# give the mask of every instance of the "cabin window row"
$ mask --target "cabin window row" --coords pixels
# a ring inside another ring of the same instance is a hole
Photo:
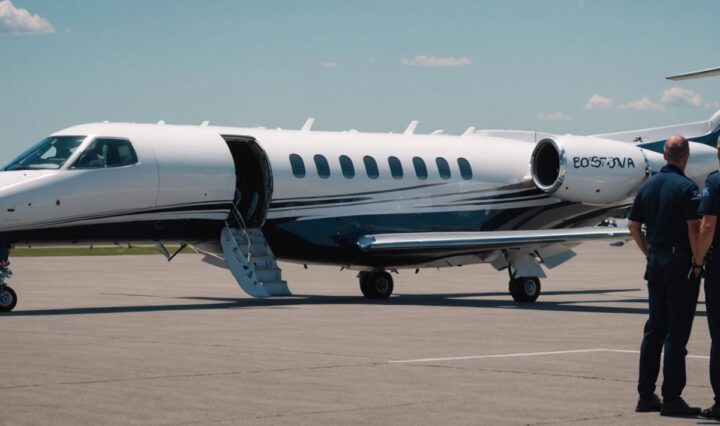
[[[325,179],[329,178],[331,174],[330,164],[325,156],[319,154],[312,157],[315,168],[319,177]],[[299,154],[290,154],[289,159],[293,175],[297,178],[304,178],[307,174],[304,159]],[[351,179],[356,176],[355,166],[351,158],[345,155],[340,155],[338,160],[342,174],[345,178]],[[378,179],[380,175],[379,167],[377,161],[372,156],[363,156],[363,163],[367,177],[371,179]],[[427,164],[423,158],[417,156],[412,158],[412,162],[416,177],[421,180],[426,180],[429,176]],[[400,179],[404,177],[403,165],[397,157],[391,155],[387,160],[391,176],[396,179]],[[439,176],[445,180],[451,179],[452,175],[449,162],[444,158],[437,157],[435,163]],[[465,180],[471,180],[473,176],[472,168],[468,160],[462,157],[457,159],[458,166],[461,178]]]

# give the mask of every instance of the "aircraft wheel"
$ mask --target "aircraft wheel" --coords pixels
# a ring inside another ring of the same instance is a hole
[[[519,303],[528,303],[535,302],[538,298],[541,292],[541,287],[540,280],[536,277],[520,277],[513,279],[510,283],[510,293],[514,300]]]
[[[391,296],[394,288],[393,280],[390,274],[384,271],[379,271],[375,272],[360,272],[359,277],[361,290],[364,296],[370,299],[386,299]]]
[[[17,303],[17,296],[15,292],[11,287],[7,286],[3,286],[0,290],[0,312],[8,312],[12,311],[15,307]]]

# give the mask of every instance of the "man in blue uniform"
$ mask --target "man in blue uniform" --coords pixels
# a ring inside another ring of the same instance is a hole
[[[703,216],[700,228],[696,253],[696,263],[705,263],[706,267],[705,282],[705,293],[707,317],[711,339],[710,364],[710,380],[714,394],[714,404],[702,412],[702,417],[720,419],[720,230],[717,226],[717,219],[720,214],[720,173],[716,171],[708,176],[702,195],[699,212]],[[720,138],[717,142],[718,150],[718,157],[720,160]]]
[[[672,136],[665,142],[664,155],[667,165],[641,187],[634,201],[629,218],[629,228],[638,246],[648,259],[646,271],[649,297],[649,318],[646,323],[641,347],[638,385],[639,399],[636,412],[660,411],[663,416],[693,416],[701,413],[699,408],[690,406],[680,397],[686,383],[685,358],[687,354],[686,347],[690,335],[696,307],[699,289],[699,269],[693,269],[692,250],[696,247],[699,224],[697,210],[700,199],[699,188],[683,174],[690,155],[688,140],[681,136]],[[655,392],[655,385],[660,369],[660,360],[663,347],[665,352],[663,365],[662,404]],[[646,225],[646,236],[641,232],[642,223]]]

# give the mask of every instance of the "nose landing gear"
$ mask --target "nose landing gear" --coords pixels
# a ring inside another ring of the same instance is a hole
[[[17,303],[17,295],[14,290],[5,283],[6,279],[12,276],[12,272],[6,267],[2,267],[0,270],[0,312],[8,312],[12,311],[15,307]]]

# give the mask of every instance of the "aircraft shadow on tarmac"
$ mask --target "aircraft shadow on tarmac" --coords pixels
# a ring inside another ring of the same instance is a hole
[[[147,298],[158,298],[176,300],[183,300],[210,303],[157,304],[121,306],[65,308],[30,310],[20,310],[5,314],[2,316],[41,316],[103,314],[149,312],[207,310],[270,307],[288,307],[308,305],[372,305],[483,308],[515,309],[549,311],[621,314],[648,314],[647,307],[623,306],[629,304],[646,304],[646,298],[622,298],[587,300],[548,300],[544,299],[528,304],[518,304],[509,299],[508,293],[500,292],[482,293],[412,294],[400,294],[389,299],[370,301],[360,296],[341,296],[297,295],[290,297],[267,299],[241,299],[214,297],[168,297],[155,295],[108,293],[102,295]],[[624,292],[639,291],[636,288],[619,289],[564,291],[548,291],[543,293],[543,297],[558,296],[600,295]],[[706,311],[698,311],[696,316],[705,317]]]

